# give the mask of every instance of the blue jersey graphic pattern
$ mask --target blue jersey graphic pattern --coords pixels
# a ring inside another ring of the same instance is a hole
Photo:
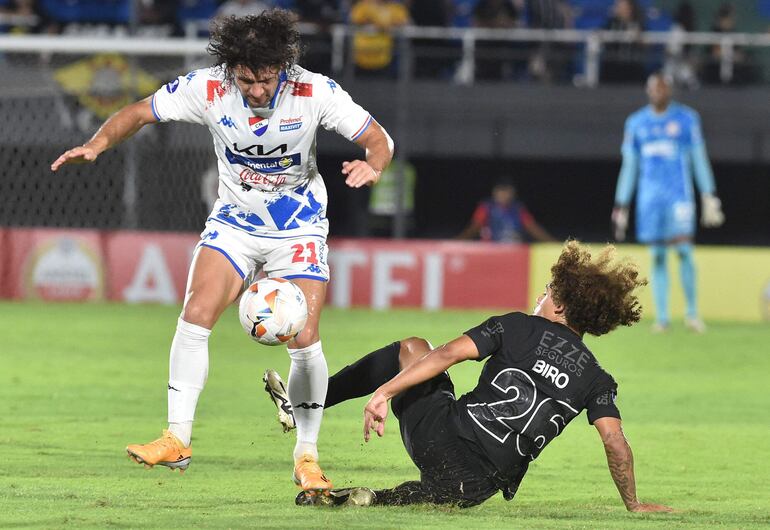
[[[324,213],[324,206],[316,200],[312,192],[307,189],[307,184],[288,192],[276,194],[274,199],[266,203],[268,214],[278,230],[290,230],[315,223],[323,219]],[[247,232],[257,232],[257,227],[265,227],[268,223],[256,213],[239,210],[235,204],[224,204],[215,215],[214,219]]]

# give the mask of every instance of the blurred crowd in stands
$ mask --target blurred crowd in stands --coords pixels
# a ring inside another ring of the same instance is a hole
[[[643,31],[665,31],[674,34],[696,31],[729,32],[762,32],[770,30],[770,0],[370,0],[0,0],[0,33],[86,34],[101,35],[132,33],[147,36],[190,35],[190,27],[197,28],[196,35],[204,36],[210,20],[220,16],[253,14],[272,7],[288,8],[296,12],[300,20],[323,34],[331,24],[343,23],[356,27],[353,50],[357,75],[394,76],[399,57],[391,30],[408,25],[414,26],[476,28],[610,29],[639,33]],[[651,69],[666,68],[679,85],[694,88],[702,82],[720,82],[721,46],[695,48],[673,42],[667,47],[650,47],[633,38],[623,42],[604,43],[601,66],[601,82],[639,82]],[[570,81],[582,67],[575,57],[579,47],[573,44],[485,41],[477,41],[475,79],[534,79],[542,81]],[[424,38],[414,40],[415,76],[462,79],[464,73],[458,70],[459,42]],[[751,83],[758,78],[751,52],[734,47],[732,83]]]

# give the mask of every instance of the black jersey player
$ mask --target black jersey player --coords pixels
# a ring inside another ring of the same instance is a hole
[[[669,511],[666,506],[642,503],[637,499],[632,452],[622,432],[620,414],[615,404],[617,385],[582,340],[583,334],[602,335],[621,325],[631,325],[639,320],[641,309],[633,290],[644,283],[633,264],[613,261],[613,247],[607,247],[593,261],[588,250],[571,240],[551,270],[552,279],[543,292],[532,315],[516,312],[492,317],[453,340],[435,349],[424,339],[411,337],[370,353],[330,378],[325,407],[374,392],[364,411],[364,437],[368,441],[372,430],[382,437],[390,398],[394,414],[399,420],[402,439],[407,452],[420,471],[420,481],[409,481],[391,489],[373,491],[363,488],[336,490],[330,504],[343,502],[384,505],[428,503],[476,506],[501,490],[506,499],[512,499],[532,460],[584,409],[604,444],[610,472],[628,511]],[[453,385],[445,369],[467,359],[486,361],[475,389],[456,400]],[[315,503],[313,499],[300,493],[297,503]]]

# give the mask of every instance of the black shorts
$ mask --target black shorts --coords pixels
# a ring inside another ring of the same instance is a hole
[[[431,493],[431,502],[442,504],[448,503],[469,506],[479,504],[495,494],[499,489],[488,472],[489,464],[483,463],[480,456],[471,451],[466,441],[459,437],[455,419],[457,412],[453,384],[447,373],[443,373],[430,380],[420,384],[393,398],[392,403],[393,414],[399,419],[402,439],[409,456],[421,472],[422,488]]]

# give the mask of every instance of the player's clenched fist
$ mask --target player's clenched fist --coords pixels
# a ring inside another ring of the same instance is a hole
[[[347,176],[346,180],[346,184],[353,188],[359,188],[365,185],[371,185],[376,184],[382,172],[371,167],[367,162],[361,160],[343,161],[342,168],[342,174]]]
[[[65,152],[56,159],[51,165],[51,171],[57,171],[60,166],[70,163],[81,163],[92,162],[97,158],[98,154],[94,148],[85,146],[79,146]]]

